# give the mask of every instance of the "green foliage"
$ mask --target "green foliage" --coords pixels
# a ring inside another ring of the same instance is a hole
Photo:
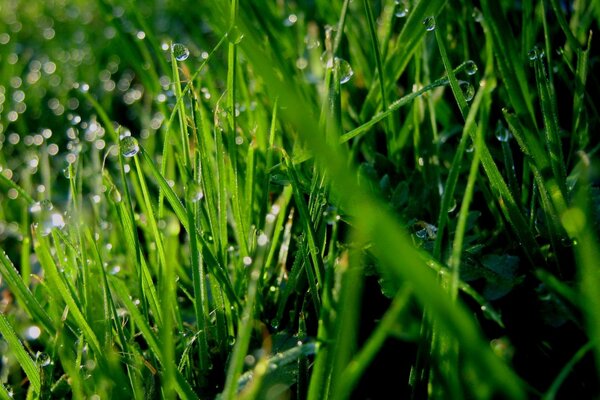
[[[591,398],[600,394],[600,318],[598,141],[593,134],[600,124],[597,106],[599,53],[594,36],[599,27],[600,7],[595,2],[423,0],[146,2],[5,0],[0,6],[0,303],[0,398],[269,398],[326,399],[377,398],[394,393],[406,398]]]

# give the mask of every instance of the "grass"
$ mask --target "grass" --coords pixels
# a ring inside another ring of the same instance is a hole
[[[600,24],[600,9],[594,1],[402,1],[176,2],[57,1],[52,3],[9,0],[0,5],[0,262],[2,301],[0,305],[0,398],[150,398],[334,399],[385,398],[392,392],[403,398],[591,398],[600,395],[600,319],[598,142],[593,134],[600,122],[594,96],[599,93],[597,32]]]

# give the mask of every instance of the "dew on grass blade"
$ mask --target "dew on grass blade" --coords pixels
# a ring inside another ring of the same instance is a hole
[[[298,20],[298,18],[296,14],[290,14],[289,16],[284,19],[283,24],[286,27],[290,27],[294,25],[295,25]]]
[[[274,329],[278,329],[280,324],[280,323],[279,319],[275,318],[274,317],[271,321],[271,327]]]
[[[29,211],[32,213],[37,214],[45,212],[49,212],[53,210],[53,205],[50,200],[46,199],[40,201],[35,203],[30,207]]]
[[[484,18],[482,13],[479,9],[475,7],[473,10],[472,14],[472,18],[477,22],[479,23],[483,22]]]
[[[244,36],[244,35],[240,30],[237,25],[231,28],[227,33],[227,37],[228,41],[232,44],[239,44],[242,40]]]
[[[128,136],[124,136],[121,140],[120,144],[122,156],[129,158],[135,156],[140,150],[138,142],[134,137]]]
[[[427,31],[433,31],[436,27],[435,19],[433,16],[429,16],[424,19],[423,22],[422,22],[425,27]]]
[[[304,41],[307,50],[311,50],[319,47],[320,46],[320,42],[317,38],[310,35],[306,35],[304,39]]]
[[[194,203],[200,201],[204,196],[203,191],[201,185],[196,182],[192,181],[193,182],[190,182],[187,188],[187,200],[190,202]]]
[[[530,61],[534,61],[538,59],[541,59],[545,54],[543,50],[544,49],[540,49],[536,44],[528,53],[528,57]]]
[[[471,60],[467,60],[465,64],[465,72],[468,73],[466,74],[471,76],[474,75],[478,70],[478,68],[475,62]]]
[[[184,61],[188,58],[190,53],[188,48],[184,45],[180,43],[173,43],[171,46],[171,51],[173,55],[177,61]]]
[[[338,67],[338,72],[340,83],[341,84],[347,83],[351,78],[353,76],[354,72],[349,63],[345,60],[340,58],[335,59],[337,69]]]
[[[46,367],[52,364],[52,362],[51,357],[46,353],[37,351],[36,356],[36,363],[41,367]]]
[[[497,126],[495,132],[495,137],[501,142],[508,142],[511,136],[511,135],[508,129],[503,125],[501,121],[500,121]]]
[[[395,16],[398,18],[403,18],[407,16],[409,12],[409,8],[408,1],[406,0],[397,0],[395,1],[396,7]]]
[[[122,197],[119,191],[116,187],[112,187],[109,192],[109,195],[113,201],[113,202],[118,203],[119,203],[122,201]]]
[[[459,81],[459,86],[460,86],[466,101],[470,101],[474,98],[475,91],[474,87],[468,82],[464,81]]]
[[[26,329],[25,336],[30,340],[36,340],[40,337],[41,333],[41,329],[37,326],[36,325],[32,325]]]
[[[34,203],[30,208],[34,222],[34,225],[42,236],[48,236],[54,228],[63,229],[65,225],[64,219],[61,213],[54,210],[54,206],[48,199]]]
[[[340,220],[340,216],[337,211],[337,208],[333,206],[330,206],[323,212],[323,216],[325,221],[328,225],[333,225],[338,221]]]

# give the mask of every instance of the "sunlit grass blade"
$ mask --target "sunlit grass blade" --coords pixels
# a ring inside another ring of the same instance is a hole
[[[41,395],[41,381],[38,367],[26,351],[18,337],[16,335],[11,325],[3,313],[0,313],[0,332],[14,353],[19,364],[26,374],[35,392],[39,395]]]

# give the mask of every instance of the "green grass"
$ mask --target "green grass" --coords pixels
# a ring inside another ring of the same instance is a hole
[[[0,398],[109,398],[336,399],[387,398],[391,392],[402,398],[593,398],[600,395],[600,291],[599,254],[600,198],[596,133],[600,124],[595,98],[600,92],[597,33],[600,23],[600,7],[589,1],[331,1],[116,2],[112,0],[51,2],[8,0],[0,4],[0,352]]]

